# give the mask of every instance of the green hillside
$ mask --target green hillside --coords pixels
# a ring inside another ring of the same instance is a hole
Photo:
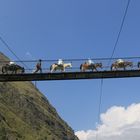
[[[78,140],[78,138],[74,135],[74,131],[68,125],[65,121],[62,120],[56,111],[49,102],[43,94],[37,89],[34,86],[31,82],[3,82],[5,83],[0,83],[0,140]],[[1,52],[0,56],[0,60],[8,60],[7,56],[6,58]]]

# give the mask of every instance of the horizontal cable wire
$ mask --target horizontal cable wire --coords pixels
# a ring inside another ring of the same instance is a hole
[[[130,60],[135,59],[140,59],[140,56],[136,56],[138,57],[121,57],[107,58],[91,58],[91,60],[100,60],[104,61],[109,60],[125,59],[127,60],[128,58],[128,60],[132,59]],[[67,61],[71,62],[78,61],[85,61],[89,59],[84,59],[86,58],[82,59],[63,59],[63,61]],[[26,63],[31,62],[36,62],[39,60],[22,60],[18,61],[20,60],[16,60],[12,62],[22,62],[20,63],[24,62],[28,62]],[[55,59],[49,60],[51,59],[45,59],[41,61],[44,62],[56,62],[59,61]],[[0,61],[0,64],[2,62],[6,63],[10,61]]]

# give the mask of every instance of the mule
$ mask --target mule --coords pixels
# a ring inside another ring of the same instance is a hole
[[[125,70],[126,70],[126,67],[131,67],[132,69],[133,65],[133,62],[125,61],[123,61],[119,63],[117,61],[115,62],[111,65],[111,70],[118,70],[118,67],[120,69],[121,68]]]
[[[80,69],[83,73],[84,72],[87,70],[98,71],[97,68],[102,68],[102,63],[97,63],[93,64],[95,63],[92,64],[84,63],[80,65]]]
[[[2,71],[3,75],[4,73],[8,74],[10,72],[13,74],[17,74],[19,72],[20,73],[24,73],[25,71],[24,67],[22,67],[16,64],[12,64],[12,65],[7,64],[3,66],[2,67]]]
[[[58,65],[56,62],[54,65],[53,63],[50,67],[50,72],[53,72],[57,70],[61,70],[61,72],[65,72],[66,67],[67,68],[71,68],[72,66],[72,64],[70,63],[65,63],[61,65]]]

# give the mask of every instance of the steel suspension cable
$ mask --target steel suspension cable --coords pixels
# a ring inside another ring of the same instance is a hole
[[[130,4],[130,0],[128,0],[127,3],[123,18],[121,23],[120,28],[118,33],[117,38],[115,42],[115,45],[114,45],[112,53],[108,63],[108,67],[110,63],[112,58],[113,58],[116,48],[118,44],[121,33],[124,25],[124,21],[125,21],[128,10]],[[98,113],[98,124],[100,121],[100,117],[102,102],[103,90],[103,86],[104,82],[103,84],[103,79],[101,79],[100,90],[99,104]],[[99,134],[98,133],[98,129],[96,135],[96,140],[98,140]]]
[[[27,68],[29,67],[22,61],[21,60],[16,54],[10,47],[6,41],[1,37],[3,36],[0,36],[0,40],[7,48],[19,61],[20,62]]]
[[[90,58],[93,60],[97,60],[100,61],[98,60],[103,61],[111,60],[122,59],[140,59],[140,56],[133,56],[135,57],[131,56],[129,57],[112,57],[111,59],[109,58]],[[85,58],[81,59],[83,58],[79,59],[77,58],[75,59],[63,59],[63,61],[72,61],[70,62],[79,61],[84,61],[88,59]],[[37,62],[38,60],[39,59],[35,60],[36,59],[32,60],[22,60],[18,61],[20,60],[16,60],[13,62]],[[51,62],[58,61],[58,59],[45,59],[41,61],[45,62]],[[8,62],[6,61],[0,61],[1,62]]]
[[[126,7],[122,21],[120,27],[117,37],[117,38],[114,45],[113,50],[111,55],[110,60],[108,64],[109,65],[111,61],[111,60],[113,57],[118,44],[120,37],[124,24],[128,11],[128,10],[130,3],[131,0],[128,0],[127,3]]]
[[[98,125],[100,121],[101,107],[102,103],[103,89],[103,79],[101,79],[100,88],[99,102],[98,109],[98,115],[97,113],[98,121],[97,119],[98,124],[96,125]],[[98,132],[98,128],[97,127],[96,136],[96,140],[98,140],[98,136],[99,136]]]

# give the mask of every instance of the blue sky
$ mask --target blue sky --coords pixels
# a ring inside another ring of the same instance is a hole
[[[60,58],[64,59],[83,58],[93,58],[110,57],[114,46],[121,23],[127,2],[127,0],[83,0],[35,0],[37,1],[31,0],[0,0],[0,34],[21,60],[38,59],[56,59]],[[100,87],[101,80],[75,80],[70,81],[46,81],[37,83],[38,87],[46,96],[64,120],[76,131],[94,129],[96,128],[97,121]],[[131,78],[125,79],[108,79],[104,80],[103,89],[103,93],[101,109],[101,113],[105,112],[114,105],[127,107],[133,103],[140,103],[139,84],[139,78]],[[114,57],[139,56],[140,48],[140,42],[139,38],[140,34],[140,20],[139,16],[140,10],[140,0],[131,1],[131,2],[120,38],[115,52]],[[12,59],[17,60],[0,41],[0,51],[4,53]]]

